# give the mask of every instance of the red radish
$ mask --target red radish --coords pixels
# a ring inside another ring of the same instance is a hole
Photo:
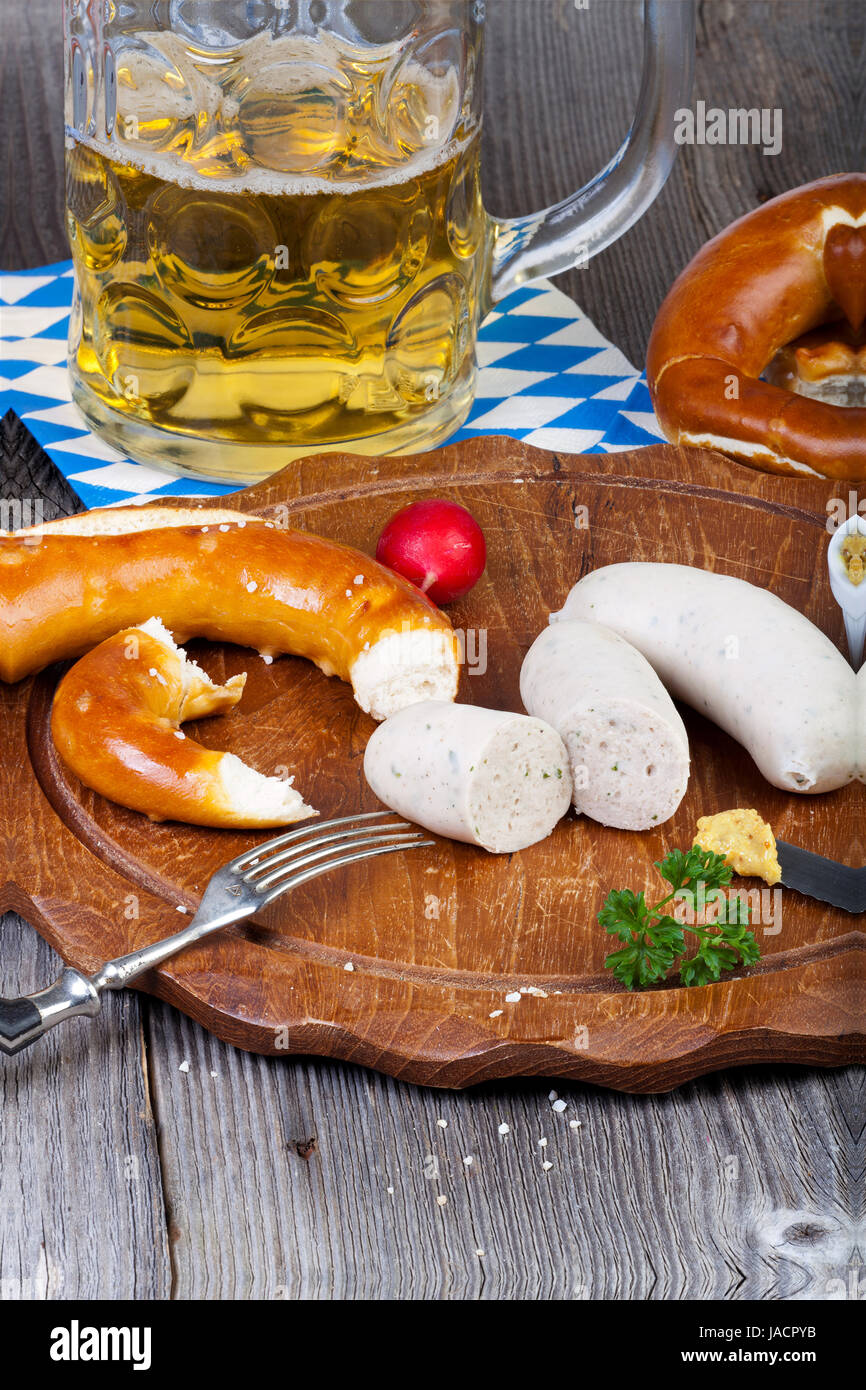
[[[395,514],[382,531],[376,550],[376,560],[416,584],[438,605],[446,604],[466,594],[480,578],[486,563],[486,547],[483,532],[471,514],[457,503],[444,499],[431,499],[410,504]]]

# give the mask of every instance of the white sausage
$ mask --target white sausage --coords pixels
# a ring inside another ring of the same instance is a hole
[[[673,696],[684,700],[743,744],[769,782],[791,792],[822,792],[846,785],[857,773],[856,689],[854,672],[833,643],[803,615],[766,590],[733,577],[681,565],[632,562],[609,566],[593,571],[572,588],[565,605],[550,621],[585,619],[609,626],[642,652]]]
[[[569,753],[575,809],[604,825],[640,831],[662,823],[674,813],[686,790],[689,773],[689,750],[686,729],[668,693],[643,655],[606,626],[588,622],[560,621],[541,633],[525,657],[520,676],[521,699],[529,713],[550,723],[561,734]]]
[[[441,701],[425,701],[401,710],[383,722],[372,734],[365,752],[364,770],[371,789],[388,807],[437,834],[479,845],[496,854],[519,850],[547,836],[568,809],[572,791],[567,752],[557,732],[541,721],[524,715]]]

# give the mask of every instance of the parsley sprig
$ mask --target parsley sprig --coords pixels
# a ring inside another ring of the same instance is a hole
[[[753,933],[748,930],[751,909],[741,897],[725,898],[715,921],[706,925],[683,923],[663,910],[676,898],[694,905],[730,883],[733,871],[723,856],[695,846],[686,852],[674,849],[654,865],[672,890],[658,902],[648,907],[643,892],[636,894],[628,889],[611,891],[597,919],[607,932],[625,943],[622,948],[607,955],[605,965],[630,991],[663,980],[678,963],[682,985],[703,985],[719,980],[723,971],[757,962],[761,953]],[[696,954],[686,959],[686,930],[699,941]]]

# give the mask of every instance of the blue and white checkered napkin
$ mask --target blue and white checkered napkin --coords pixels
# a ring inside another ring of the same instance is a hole
[[[645,378],[603,337],[572,300],[548,282],[542,281],[516,291],[489,314],[480,331],[478,345],[479,371],[477,395],[470,416],[453,441],[486,434],[509,435],[546,449],[570,453],[609,453],[652,444],[663,438],[652,409]],[[66,365],[66,339],[72,296],[71,261],[29,271],[0,274],[0,416],[10,408],[16,412],[88,507],[170,495],[217,496],[233,490],[231,486],[193,479],[130,461],[90,431],[71,400]]]

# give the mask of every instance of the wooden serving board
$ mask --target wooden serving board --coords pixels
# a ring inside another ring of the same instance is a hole
[[[849,863],[865,862],[862,785],[821,796],[789,796],[766,784],[743,749],[707,721],[684,710],[692,748],[692,782],[676,817],[654,832],[612,831],[570,814],[544,843],[505,858],[442,839],[435,848],[371,861],[315,881],[269,909],[259,921],[234,928],[155,972],[144,985],[235,1045],[268,1054],[309,1053],[344,1058],[418,1083],[456,1087],[510,1075],[568,1076],[636,1092],[665,1090],[715,1068],[767,1060],[834,1066],[866,1058],[866,941],[861,920],[785,891],[781,932],[758,935],[765,959],[751,971],[706,988],[663,987],[629,995],[602,968],[613,945],[595,917],[609,888],[658,889],[653,863],[672,847],[690,845],[698,816],[736,805],[759,808],[781,837]],[[490,565],[480,585],[451,611],[455,627],[486,633],[486,671],[463,677],[463,700],[518,710],[521,657],[575,581],[593,567],[624,560],[660,560],[705,566],[769,588],[808,615],[844,649],[843,619],[830,594],[825,572],[826,516],[833,483],[765,476],[709,454],[663,446],[610,456],[556,456],[508,439],[487,437],[418,457],[375,460],[329,455],[308,460],[231,499],[240,508],[281,517],[372,553],[380,529],[396,508],[425,495],[448,495],[469,507],[486,532]],[[4,858],[0,904],[24,915],[68,961],[83,969],[177,930],[218,865],[267,835],[154,824],[83,789],[57,762],[47,727],[58,669],[2,690]],[[250,673],[241,706],[229,716],[200,722],[193,732],[207,745],[235,752],[266,773],[290,766],[306,796],[325,817],[376,808],[362,771],[363,750],[374,723],[356,707],[349,687],[293,657],[267,664],[248,650],[195,643],[194,654],[218,681],[244,668]]]

